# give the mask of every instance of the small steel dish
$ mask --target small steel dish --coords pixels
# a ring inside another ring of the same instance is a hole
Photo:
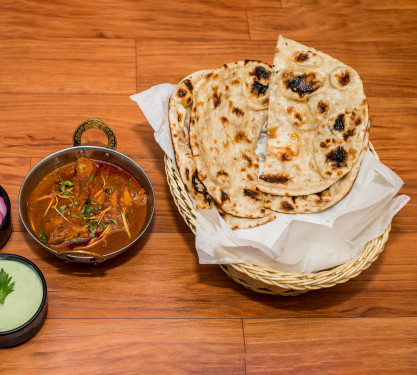
[[[42,285],[43,293],[42,299],[39,307],[35,313],[27,322],[20,326],[11,330],[0,332],[0,347],[9,347],[18,345],[32,338],[41,328],[46,318],[48,305],[47,296],[47,285],[44,276],[38,267],[28,259],[18,255],[5,253],[0,255],[0,260],[10,260],[19,262],[28,267],[37,274],[40,279]]]
[[[73,141],[74,146],[54,153],[41,160],[29,173],[24,180],[20,189],[18,202],[19,212],[22,222],[28,232],[37,243],[61,259],[68,262],[85,263],[90,263],[94,264],[101,263],[120,254],[126,250],[138,240],[148,227],[152,219],[154,211],[155,203],[154,191],[151,183],[148,177],[141,167],[131,159],[123,154],[115,150],[117,143],[115,135],[111,129],[103,122],[97,119],[90,119],[81,124],[76,130],[74,134]],[[35,187],[45,175],[63,165],[73,162],[81,156],[97,160],[107,161],[120,167],[137,179],[137,180],[145,190],[147,194],[147,215],[142,230],[129,244],[109,253],[103,254],[98,254],[93,252],[75,249],[70,251],[59,252],[49,247],[40,241],[30,228],[27,213],[27,203],[31,193]],[[108,147],[88,146],[81,146],[81,137],[84,132],[92,128],[101,130],[106,134],[108,141]]]
[[[0,225],[0,249],[7,243],[10,237],[12,230],[11,209],[11,205],[9,197],[7,193],[4,188],[0,185],[0,195],[4,200],[6,205],[6,209],[7,209],[5,217],[4,217],[2,222]]]

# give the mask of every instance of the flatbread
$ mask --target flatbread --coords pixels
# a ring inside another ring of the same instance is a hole
[[[264,169],[259,177],[258,189],[263,192],[285,196],[307,195],[323,191],[347,174],[356,163],[365,144],[366,135],[368,131],[368,106],[360,77],[353,69],[332,57],[321,52],[280,36],[278,42],[274,62],[275,74],[272,74],[270,88],[270,100],[268,114],[268,131],[266,157]]]
[[[322,211],[336,204],[348,194],[359,172],[363,158],[368,148],[367,142],[359,157],[350,172],[323,191],[307,195],[295,196],[289,197],[266,194],[265,205],[268,208],[274,211],[282,213],[297,214],[314,213]]]
[[[218,209],[220,215],[232,230],[252,228],[266,223],[273,220],[277,215],[269,210],[265,210],[265,216],[260,218],[247,218],[239,217],[228,214],[214,204],[204,185],[198,177],[197,169],[191,151],[189,140],[189,123],[192,104],[193,106],[193,91],[199,80],[212,71],[210,70],[202,70],[185,77],[178,85],[169,102],[169,120],[177,164],[178,169],[182,180],[187,191],[195,202],[197,208],[206,209],[212,207]],[[254,102],[254,106],[261,104]],[[245,84],[249,84],[248,80]]]
[[[189,142],[189,122],[191,110],[193,103],[193,90],[197,83],[208,74],[211,70],[202,70],[185,77],[178,85],[169,102],[169,121],[177,165],[179,173],[187,191],[193,199],[197,208],[206,209],[210,207],[211,198],[208,193],[206,188],[199,179],[195,162],[193,158]]]
[[[266,216],[267,212],[264,207],[264,195],[256,189],[259,170],[259,161],[255,151],[259,135],[267,116],[267,109],[269,97],[269,82],[271,74],[271,67],[267,64],[256,61],[246,60],[227,64],[207,74],[194,89],[194,102],[190,119],[190,143],[193,155],[197,168],[199,177],[218,206],[231,215],[249,218],[258,218]]]
[[[270,210],[266,210],[266,213],[264,217],[256,218],[248,218],[231,215],[225,212],[220,208],[216,207],[220,215],[223,219],[229,226],[232,230],[241,229],[247,229],[252,228],[268,223],[276,218],[276,214]]]

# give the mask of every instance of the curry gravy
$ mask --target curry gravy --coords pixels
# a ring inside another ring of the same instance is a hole
[[[145,190],[133,176],[119,167],[111,163],[81,157],[75,162],[63,166],[49,173],[40,181],[31,194],[28,203],[28,218],[32,230],[39,240],[49,247],[57,251],[79,250],[90,251],[103,255],[108,254],[127,245],[138,236],[146,220],[147,202],[147,196]]]

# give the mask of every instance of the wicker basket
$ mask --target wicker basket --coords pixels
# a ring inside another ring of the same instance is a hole
[[[330,269],[318,272],[306,274],[280,272],[260,265],[243,263],[235,264],[228,264],[220,265],[221,269],[232,279],[239,284],[255,292],[266,294],[289,296],[295,296],[313,290],[331,287],[349,280],[355,277],[370,266],[377,258],[382,251],[387,240],[392,225],[389,225],[382,235],[368,242],[364,247],[360,255],[353,259],[343,264]],[[181,179],[179,175],[173,168],[170,158],[165,155],[165,168],[169,187],[179,211],[181,215],[194,234],[196,230],[196,211]],[[378,157],[371,144],[370,149],[378,159]]]

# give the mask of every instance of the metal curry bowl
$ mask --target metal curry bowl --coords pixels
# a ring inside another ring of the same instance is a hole
[[[33,167],[24,180],[20,189],[18,204],[20,217],[25,228],[35,241],[40,245],[59,258],[68,262],[85,263],[97,264],[114,257],[123,252],[137,241],[145,231],[151,222],[154,213],[155,201],[154,193],[152,185],[147,175],[137,163],[123,154],[115,150],[117,144],[115,135],[109,127],[100,120],[96,119],[90,119],[81,124],[75,131],[73,141],[74,146],[54,153],[46,157]],[[139,234],[126,245],[114,251],[104,254],[100,254],[84,250],[78,250],[76,249],[60,252],[48,246],[38,239],[31,229],[28,218],[28,214],[27,203],[33,190],[42,179],[49,173],[57,168],[74,161],[81,156],[97,160],[105,161],[114,164],[132,175],[140,184],[145,189],[147,197],[147,211],[145,221],[142,229]],[[108,144],[107,148],[94,146],[81,146],[81,137],[84,132],[92,128],[102,130],[106,135],[108,140]]]

